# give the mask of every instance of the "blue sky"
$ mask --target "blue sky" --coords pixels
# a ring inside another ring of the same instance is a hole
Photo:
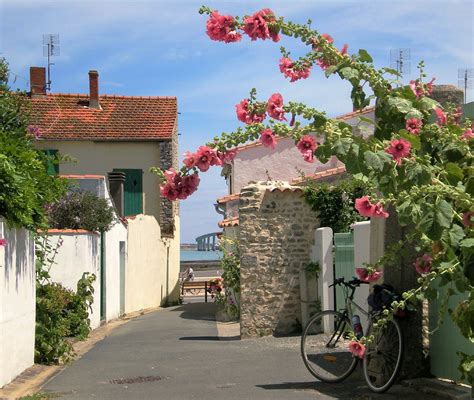
[[[279,48],[282,44],[296,56],[305,50],[294,41],[284,40],[277,44],[267,41],[252,42],[245,38],[239,43],[229,45],[210,41],[205,34],[205,17],[198,14],[198,7],[204,3],[226,14],[240,15],[249,14],[264,7],[270,7],[275,13],[297,22],[305,22],[310,17],[315,28],[331,34],[339,47],[348,42],[350,54],[361,48],[366,48],[380,66],[390,66],[390,48],[411,48],[411,73],[405,80],[417,76],[416,64],[423,58],[428,76],[436,76],[438,83],[457,84],[457,68],[473,68],[473,1],[381,1],[230,1],[209,2],[188,0],[162,1],[81,0],[44,1],[0,0],[0,51],[18,76],[14,85],[26,89],[29,65],[43,66],[47,63],[42,53],[42,33],[60,33],[61,56],[56,58],[52,76],[52,92],[88,93],[88,69],[97,69],[100,73],[100,93],[131,95],[164,95],[177,96],[179,109],[180,155],[186,150],[193,150],[220,132],[233,130],[238,124],[235,115],[235,104],[247,96],[250,89],[255,86],[262,100],[277,91],[282,93],[285,100],[304,101],[334,116],[350,111],[349,86],[337,78],[326,79],[316,67],[308,80],[290,84],[278,71]],[[202,175],[201,188],[189,199],[181,203],[182,242],[191,242],[200,234],[219,230],[216,223],[221,217],[213,211],[215,199],[228,193],[219,168]],[[474,100],[472,89],[467,101]]]

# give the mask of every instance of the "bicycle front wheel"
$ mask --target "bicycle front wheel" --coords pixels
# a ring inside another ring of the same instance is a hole
[[[363,361],[363,369],[365,378],[368,385],[371,390],[377,393],[382,393],[388,390],[392,386],[395,381],[401,366],[403,349],[403,342],[402,333],[399,324],[395,319],[391,319],[382,327],[369,326],[367,336],[373,335],[373,339],[366,346],[366,352]]]
[[[303,333],[301,341],[301,353],[305,364],[311,374],[320,380],[325,382],[332,383],[340,382],[349,376],[354,370],[358,361],[349,350],[348,346],[350,342],[350,333],[353,332],[352,327],[348,318],[339,312],[328,310],[319,313],[310,319]]]

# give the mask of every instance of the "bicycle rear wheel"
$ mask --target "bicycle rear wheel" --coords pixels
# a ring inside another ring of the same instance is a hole
[[[332,383],[339,382],[348,377],[355,369],[358,359],[354,357],[347,347],[350,341],[349,333],[353,331],[348,318],[339,312],[328,310],[319,313],[310,319],[303,333],[301,341],[301,353],[305,364],[310,373],[321,381]]]
[[[366,352],[363,361],[363,368],[364,376],[369,387],[373,391],[377,393],[382,393],[388,390],[392,386],[395,381],[401,366],[403,350],[403,340],[400,327],[397,320],[393,319],[387,322],[385,326],[376,328],[371,325],[368,329],[367,336],[373,335],[374,339],[366,345]]]

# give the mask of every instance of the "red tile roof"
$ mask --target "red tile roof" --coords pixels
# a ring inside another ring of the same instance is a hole
[[[99,141],[103,140],[146,141],[153,141],[171,138],[176,126],[177,116],[177,97],[149,97],[102,95],[99,101],[101,109],[89,108],[89,96],[78,94],[49,94],[31,96],[32,114],[30,123],[39,127],[42,134],[41,139],[52,140],[90,140]]]
[[[230,201],[236,200],[240,198],[240,194],[239,193],[236,193],[228,195],[218,198],[217,201],[218,204],[222,204],[226,203]]]
[[[239,219],[237,216],[236,218],[232,218],[226,219],[223,220],[218,222],[218,225],[220,228],[232,226],[238,226],[239,224]]]

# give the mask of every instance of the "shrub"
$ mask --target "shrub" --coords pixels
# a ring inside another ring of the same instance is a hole
[[[231,316],[238,319],[240,316],[240,257],[239,244],[237,240],[228,239],[223,237],[220,242],[220,246],[222,251],[221,264],[223,271],[222,278],[224,282],[225,292],[225,299],[219,301],[224,304],[226,312]]]
[[[366,220],[354,209],[355,199],[362,197],[366,192],[366,186],[359,181],[351,180],[345,180],[336,185],[330,185],[326,183],[312,184],[305,188],[305,199],[312,209],[318,213],[321,227],[328,227],[332,228],[334,232],[346,232],[354,222]]]
[[[47,212],[49,223],[51,228],[62,229],[85,229],[91,231],[99,231],[103,232],[110,229],[114,218],[113,208],[108,203],[106,199],[100,198],[91,192],[75,190],[67,193],[58,201],[47,206]]]
[[[91,329],[90,326],[89,311],[93,302],[93,296],[94,290],[92,285],[97,277],[84,273],[78,284],[76,293],[57,283],[37,284],[36,311],[35,354],[35,362],[48,364],[62,362],[66,362],[71,358],[73,351],[70,338],[75,337],[81,340],[86,339]]]

